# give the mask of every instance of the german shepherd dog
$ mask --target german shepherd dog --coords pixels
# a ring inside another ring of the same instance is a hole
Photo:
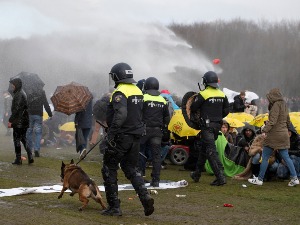
[[[98,187],[93,180],[91,180],[87,174],[81,169],[81,167],[74,164],[74,160],[72,159],[70,163],[71,164],[64,164],[64,162],[62,162],[61,169],[61,180],[63,183],[63,187],[58,197],[58,199],[62,198],[63,194],[67,189],[71,190],[70,196],[72,196],[77,193],[79,194],[79,199],[83,204],[79,209],[79,211],[82,211],[87,205],[89,201],[88,198],[90,197],[96,201],[96,202],[100,203],[103,209],[107,209],[104,203]]]

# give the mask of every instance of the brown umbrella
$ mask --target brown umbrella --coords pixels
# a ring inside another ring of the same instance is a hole
[[[77,112],[84,110],[89,102],[92,98],[92,95],[88,88],[88,87],[82,85],[75,82],[70,82],[72,83],[62,86],[58,86],[55,91],[52,97],[50,98],[53,104],[55,112],[56,111],[61,112],[70,115]]]

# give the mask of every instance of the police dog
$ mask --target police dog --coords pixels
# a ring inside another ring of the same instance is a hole
[[[64,164],[64,162],[62,162],[61,169],[61,180],[63,183],[63,187],[58,197],[58,199],[62,198],[63,194],[67,189],[71,190],[70,196],[72,196],[77,193],[79,194],[79,199],[83,204],[79,209],[79,211],[82,211],[87,205],[89,201],[88,198],[90,197],[96,201],[96,202],[100,203],[103,209],[107,209],[104,203],[98,187],[93,180],[91,180],[87,174],[81,169],[81,167],[74,164],[74,160],[72,159],[70,163],[71,164]]]

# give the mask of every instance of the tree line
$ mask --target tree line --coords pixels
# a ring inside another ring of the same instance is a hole
[[[230,21],[219,20],[214,22],[199,22],[191,24],[182,24],[174,23],[168,26],[174,33],[184,39],[195,49],[203,52],[210,59],[218,58],[222,60],[217,66],[221,67],[222,71],[220,75],[221,81],[221,85],[237,91],[244,90],[250,90],[264,96],[268,90],[274,87],[279,87],[283,92],[285,96],[300,96],[300,90],[299,86],[300,80],[300,21],[282,21],[273,23],[263,20],[255,22],[238,19]]]

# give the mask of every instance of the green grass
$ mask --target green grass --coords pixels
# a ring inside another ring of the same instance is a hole
[[[58,193],[44,194],[32,194],[0,198],[0,210],[1,224],[40,224],[68,224],[76,225],[82,224],[166,224],[269,224],[283,224],[288,225],[299,224],[300,218],[299,212],[300,200],[300,187],[287,187],[287,181],[265,182],[263,186],[254,186],[245,181],[238,181],[228,178],[226,186],[220,187],[212,187],[208,184],[215,178],[204,173],[199,183],[193,183],[189,177],[189,171],[181,171],[182,167],[168,165],[167,170],[162,170],[161,179],[177,181],[184,179],[190,183],[186,188],[158,190],[158,195],[153,195],[155,202],[155,213],[149,217],[144,216],[142,207],[134,191],[119,191],[123,216],[118,218],[101,216],[101,206],[91,199],[87,208],[81,212],[77,211],[81,204],[77,195],[71,197],[66,193],[62,199],[57,199]],[[14,150],[11,138],[4,136],[4,129],[1,125],[0,132],[1,147],[0,152],[0,188],[31,187],[45,185],[60,184],[60,171],[61,161],[69,162],[73,158],[77,163],[78,155],[73,148],[64,148],[59,150],[54,148],[42,148],[41,158],[35,158],[35,163],[29,166],[25,160],[22,166],[15,166],[11,164],[14,158]],[[98,185],[102,185],[101,169],[102,163],[97,146],[80,165]],[[119,184],[130,183],[119,169]],[[222,207],[224,203],[234,204],[233,208]],[[176,194],[187,195],[183,198],[177,198]],[[152,173],[148,168],[147,177]],[[246,188],[242,188],[242,184],[247,184]],[[23,155],[27,156],[23,149]],[[105,193],[102,194],[105,199]]]

